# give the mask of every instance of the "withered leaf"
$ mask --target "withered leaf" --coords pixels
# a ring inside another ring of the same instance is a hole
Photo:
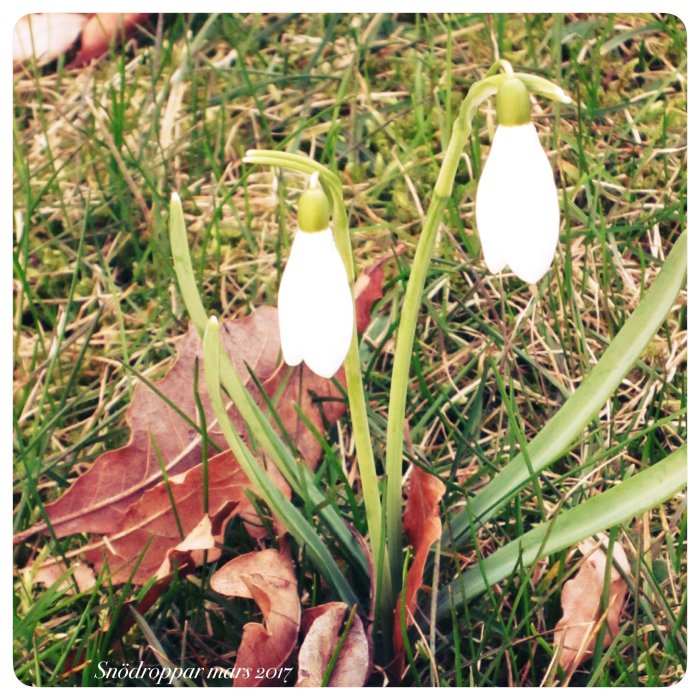
[[[360,273],[357,278],[355,286],[355,293],[356,297],[364,295],[375,300],[381,298],[384,277],[383,265],[387,257],[382,257]],[[371,304],[356,305],[356,322],[359,329],[366,329],[370,322]]]
[[[344,627],[343,623],[348,609],[344,603],[332,602],[305,611],[302,618],[302,628],[306,633],[298,655],[298,664],[297,687],[321,687],[329,663],[337,646]],[[364,685],[370,670],[370,646],[360,616],[354,615],[348,635],[341,649],[328,682],[328,687],[360,687]]]
[[[148,13],[95,13],[86,22],[81,35],[81,49],[70,67],[86,64],[105,53],[116,41],[123,41],[134,29],[140,23],[148,17]]]
[[[199,465],[171,479],[167,487],[163,481],[146,491],[141,499],[130,507],[121,520],[119,532],[100,539],[101,545],[86,552],[86,558],[98,569],[107,563],[112,583],[120,583],[130,579],[137,584],[143,583],[155,574],[161,577],[170,572],[169,559],[171,555],[177,556],[178,552],[188,552],[197,565],[206,550],[209,561],[215,561],[220,552],[216,545],[229,518],[250,506],[244,490],[252,489],[249,481],[230,451],[226,451],[208,460],[208,516],[204,508],[204,490],[203,467]]]
[[[126,417],[131,434],[128,444],[121,448],[100,455],[89,470],[84,473],[56,500],[44,507],[58,537],[78,532],[111,533],[118,531],[124,515],[132,504],[139,500],[144,492],[162,481],[161,463],[171,478],[201,463],[202,453],[201,436],[194,426],[199,423],[193,389],[194,363],[199,362],[199,387],[204,387],[201,340],[192,326],[179,343],[175,362],[165,377],[155,384],[156,392],[144,383],[137,383]],[[277,366],[276,311],[268,307],[262,307],[246,318],[229,322],[221,339],[242,377],[248,377],[246,362],[263,380],[273,375]],[[213,425],[211,405],[204,391],[200,393],[208,427]],[[225,443],[218,428],[211,427],[209,438],[219,444]],[[19,534],[18,539],[45,529],[45,523],[39,523],[37,527]],[[232,411],[232,419],[239,430],[243,429],[240,417]],[[166,397],[179,412],[166,402],[159,394]],[[194,424],[189,423],[182,415],[188,416]]]
[[[418,591],[422,583],[425,565],[431,546],[441,537],[442,527],[439,511],[439,504],[445,492],[445,486],[440,479],[419,468],[414,467],[409,482],[409,490],[403,518],[404,530],[414,550],[414,558],[407,572],[405,588],[405,618],[407,627],[411,626],[416,608]],[[399,674],[404,666],[404,648],[401,625],[402,601],[400,597],[395,610],[394,621],[394,646],[395,652],[394,671]]]
[[[44,507],[57,537],[61,537],[78,532],[116,534],[124,530],[124,520],[130,508],[141,499],[144,493],[162,481],[161,464],[171,479],[202,462],[201,436],[194,426],[199,422],[193,390],[194,366],[199,363],[199,388],[204,386],[201,340],[192,326],[178,344],[176,359],[166,376],[154,385],[155,390],[143,383],[137,383],[126,417],[131,437],[124,447],[104,453],[57,499]],[[274,403],[280,419],[304,461],[313,468],[321,457],[322,449],[316,438],[293,407],[297,404],[310,422],[318,428],[326,421],[336,421],[346,408],[333,381],[321,378],[301,366],[293,369],[280,362],[280,344],[276,308],[262,306],[245,318],[228,321],[222,325],[221,340],[238,372],[260,404],[265,404],[255,389],[247,367],[253,371],[269,397],[275,397]],[[216,424],[206,392],[199,391],[210,439],[222,446],[225,441]],[[381,291],[372,284],[355,297],[358,316],[374,302]],[[32,535],[48,531],[43,521],[14,536],[17,545]],[[246,435],[245,425],[233,406],[229,411],[234,425],[242,435]],[[274,471],[271,475],[280,486],[288,488]],[[342,369],[336,377],[343,382]]]
[[[607,561],[607,554],[593,538],[589,538],[580,544],[578,548],[585,557],[577,574],[564,585],[561,597],[563,614],[555,629],[554,638],[555,645],[561,649],[559,661],[566,674],[572,672],[581,664],[586,662],[593,655],[599,630],[605,622],[602,618],[600,609]],[[607,628],[604,637],[604,646],[608,646],[619,630],[620,619],[625,601],[627,586],[625,581],[613,563],[610,570],[610,582],[606,613]],[[630,566],[621,544],[616,542],[613,549],[613,558],[626,574],[630,575]],[[602,537],[603,544],[607,544],[607,538]]]
[[[69,570],[63,561],[52,560],[44,563],[35,562],[21,570],[20,574],[24,577],[28,587],[34,584],[39,584],[47,588],[60,581],[61,590],[68,589],[77,585],[79,591],[84,592],[92,589],[96,581],[94,573],[87,564],[80,562],[71,565]]]
[[[243,554],[225,565],[211,577],[211,589],[220,594],[229,597],[253,598],[263,614],[264,624],[248,623],[244,626],[241,644],[238,650],[234,675],[234,687],[255,687],[264,681],[255,677],[255,673],[237,673],[236,669],[277,669],[286,661],[295,647],[301,619],[301,607],[297,591],[297,581],[289,554],[270,549]]]

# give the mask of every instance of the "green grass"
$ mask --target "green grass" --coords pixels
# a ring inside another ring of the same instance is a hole
[[[124,414],[140,376],[152,382],[164,374],[187,322],[177,293],[167,239],[167,210],[171,190],[181,193],[195,268],[208,309],[227,319],[274,301],[293,229],[295,201],[306,182],[297,174],[246,167],[241,160],[248,148],[295,148],[338,171],[344,186],[358,267],[404,245],[386,267],[384,295],[361,347],[376,456],[382,459],[393,345],[412,256],[453,118],[467,89],[497,57],[561,83],[575,103],[557,108],[541,100],[534,117],[560,183],[563,225],[555,265],[534,291],[512,276],[490,276],[481,259],[473,220],[476,183],[495,123],[494,108],[481,109],[439,234],[418,327],[407,412],[412,447],[405,458],[445,480],[444,521],[513,457],[576,388],[631,313],[686,223],[686,34],[677,18],[659,15],[279,15],[163,16],[87,70],[26,66],[14,75],[14,528],[22,531],[102,452],[125,443]],[[417,651],[402,682],[408,685],[482,686],[527,685],[662,686],[679,681],[686,665],[686,501],[680,497],[616,530],[632,564],[631,592],[619,635],[568,679],[550,668],[562,584],[576,571],[577,554],[563,551],[509,578],[434,626],[424,640],[410,636]],[[77,535],[58,540],[49,534],[15,549],[15,670],[28,685],[98,685],[90,666],[71,668],[69,648],[97,663],[156,663],[148,638],[155,638],[174,665],[232,665],[243,624],[258,613],[253,604],[222,599],[206,585],[219,563],[204,565],[196,576],[173,582],[129,630],[110,625],[134,590],[106,585],[80,594],[71,578],[46,589],[20,570],[38,556],[62,558],[88,541]],[[686,309],[684,295],[636,365],[570,454],[543,472],[539,490],[527,489],[512,500],[493,523],[458,548],[444,548],[426,573],[425,582],[447,583],[461,570],[534,526],[584,476],[576,498],[583,500],[660,459],[686,440]],[[366,530],[353,469],[352,434],[346,417],[327,436],[316,480],[359,531]],[[228,532],[221,563],[254,546],[238,520]],[[326,594],[310,562],[302,555],[297,574],[312,603]],[[419,596],[421,612],[429,617],[431,595]]]

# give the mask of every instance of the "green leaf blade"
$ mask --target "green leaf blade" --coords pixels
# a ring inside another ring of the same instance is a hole
[[[450,600],[464,604],[486,590],[490,586],[506,578],[515,571],[518,566],[529,566],[539,559],[572,546],[586,538],[626,521],[657,506],[677,494],[687,484],[687,447],[683,446],[656,464],[625,480],[602,493],[567,510],[559,511],[553,520],[540,524],[487,557],[478,565],[473,566],[452,582],[440,593],[438,601],[438,618],[449,616],[451,609]]]

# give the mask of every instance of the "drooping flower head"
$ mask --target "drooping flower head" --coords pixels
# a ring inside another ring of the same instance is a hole
[[[294,366],[304,361],[311,370],[322,377],[329,378],[334,375],[343,363],[349,348],[354,328],[354,306],[346,271],[336,246],[329,222],[329,204],[323,190],[319,187],[307,190],[301,195],[298,206],[298,224],[288,261],[281,280],[278,299],[280,334],[283,357],[288,365]]]
[[[535,283],[546,273],[553,259],[559,234],[560,215],[557,191],[550,163],[541,145],[530,115],[530,100],[528,90],[518,78],[508,78],[500,87],[496,96],[497,115],[499,121],[488,158],[480,178],[476,198],[476,220],[486,265],[491,273],[500,272],[507,264],[518,277],[529,283]]]

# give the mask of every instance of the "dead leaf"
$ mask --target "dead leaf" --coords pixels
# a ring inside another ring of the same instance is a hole
[[[192,391],[196,358],[202,373],[201,342],[192,328],[178,343],[176,360],[167,375],[151,389],[146,384],[137,384],[126,418],[132,433],[126,446],[101,455],[58,500],[45,506],[58,537],[80,531],[104,534],[88,545],[66,555],[72,558],[81,554],[98,569],[107,564],[113,584],[129,579],[138,584],[154,576],[159,578],[135,607],[143,615],[172,581],[172,570],[177,567],[181,574],[202,561],[205,551],[210,562],[221,554],[217,546],[229,518],[236,514],[245,519],[255,515],[244,491],[251,487],[229,450],[209,458],[209,510],[205,513],[201,457],[202,449],[198,432],[181,413],[198,423]],[[276,309],[263,306],[248,317],[223,324],[222,341],[243,379],[252,388],[246,365],[250,367],[271,397],[279,390],[276,407],[285,429],[310,467],[315,466],[321,454],[321,446],[293,408],[296,403],[318,429],[324,420],[337,421],[345,407],[333,382],[277,363],[280,352]],[[281,578],[255,558],[248,573],[240,571],[238,595],[256,598],[266,620],[266,627],[252,624],[239,653],[239,666],[259,653],[276,655],[284,662],[295,645],[300,607],[296,594],[296,582],[288,557],[289,573]],[[116,622],[116,641],[135,623],[127,605]],[[201,396],[211,440],[224,444],[212,418],[207,396]],[[284,622],[277,613],[275,594],[280,592],[293,614]],[[15,544],[47,529],[42,521],[14,537]],[[375,302],[372,290],[364,290],[356,300],[358,310]],[[85,662],[85,654],[71,655],[67,667],[72,674]],[[41,563],[47,582],[61,570],[51,568],[56,562]],[[282,631],[282,647],[264,642],[275,631]],[[231,409],[233,424],[245,435],[240,417]],[[283,488],[280,474],[273,469],[270,476]],[[169,474],[169,485],[162,481],[161,464]],[[245,556],[228,565],[242,569]],[[259,578],[267,571],[273,575],[267,584]],[[172,410],[161,394],[180,410]],[[262,405],[262,399],[253,388],[252,393]],[[200,373],[199,386],[205,386]],[[90,573],[86,565],[78,567]],[[342,371],[336,378],[342,382]]]
[[[377,299],[381,298],[384,278],[384,274],[383,265],[386,258],[382,258],[361,272],[356,279],[355,290],[356,296],[363,294],[368,295],[370,298]],[[356,310],[356,321],[358,329],[366,329],[369,325],[371,318],[371,305],[368,304],[361,307],[359,305]]]
[[[416,609],[418,590],[422,584],[425,565],[431,547],[442,535],[442,527],[439,511],[439,505],[446,489],[442,481],[424,470],[414,467],[410,477],[408,497],[403,516],[404,530],[414,550],[414,558],[407,572],[405,587],[405,618],[407,628],[413,624],[413,615]],[[401,621],[402,599],[397,602],[394,618],[394,643],[395,657],[392,670],[398,675],[403,671],[405,660]]]
[[[86,558],[99,570],[104,564],[108,564],[111,582],[116,585],[130,579],[137,584],[143,583],[153,576],[161,577],[171,572],[170,560],[174,556],[181,563],[183,559],[177,553],[187,553],[195,564],[200,564],[205,551],[210,562],[216,560],[221,552],[216,546],[230,517],[250,507],[244,490],[251,489],[251,484],[229,450],[208,460],[208,515],[204,508],[204,492],[203,467],[199,465],[170,480],[168,487],[163,481],[144,493],[141,499],[130,507],[120,521],[118,532],[98,541],[100,545],[85,552]]]
[[[192,424],[199,424],[193,389],[194,366],[199,363],[199,388],[205,387],[201,342],[195,330],[191,327],[178,344],[176,359],[166,376],[151,388],[142,382],[137,384],[125,418],[131,432],[129,442],[124,447],[104,453],[56,500],[46,505],[45,509],[57,538],[80,532],[114,534],[122,532],[128,510],[142,498],[144,493],[162,482],[161,464],[171,479],[202,463],[201,436]],[[269,396],[274,396],[285,382],[274,404],[281,421],[306,464],[313,468],[321,457],[323,448],[293,407],[296,403],[315,427],[322,428],[324,421],[335,422],[343,413],[346,407],[334,383],[299,367],[292,369],[280,364],[280,345],[276,308],[262,306],[245,318],[231,320],[223,324],[221,332],[222,343],[243,380],[262,406],[263,401],[254,387],[247,368],[251,368]],[[224,446],[225,441],[215,422],[208,397],[203,389],[200,393],[210,440]],[[356,296],[358,315],[376,301],[378,290],[370,286]],[[15,546],[35,534],[48,532],[43,521],[14,536]],[[239,413],[232,406],[230,413],[233,424],[242,436],[247,433]],[[288,486],[273,468],[270,476],[289,494]],[[342,370],[336,375],[342,383],[344,377]],[[253,511],[240,511],[253,518]]]
[[[84,65],[105,53],[115,42],[124,40],[144,19],[148,17],[148,13],[96,13],[86,22],[82,32],[81,41],[81,49],[72,65]]]
[[[40,584],[47,588],[60,581],[60,590],[67,590],[77,585],[79,591],[83,592],[91,590],[97,582],[92,569],[82,561],[71,565],[69,570],[62,561],[51,561],[39,565],[35,563],[21,570],[20,574],[26,577],[29,585]]]
[[[141,382],[136,385],[131,405],[127,411],[126,420],[131,430],[131,438],[126,446],[100,455],[89,470],[84,473],[55,501],[45,507],[57,536],[61,537],[75,532],[112,533],[119,531],[123,517],[131,506],[141,498],[144,492],[162,482],[161,463],[171,479],[202,462],[201,436],[194,426],[184,418],[182,413],[197,425],[198,419],[193,390],[194,362],[199,361],[199,386],[204,387],[201,340],[195,330],[191,328],[178,345],[176,360],[165,378],[155,384],[156,392]],[[263,383],[269,380],[273,392],[281,381],[277,376],[279,346],[276,310],[270,307],[261,307],[248,317],[223,324],[221,338],[240,374],[250,386],[247,363]],[[327,380],[318,380],[308,372],[301,389],[292,375],[280,400],[286,402],[295,398],[300,405],[309,407],[311,400],[306,394],[311,391],[325,397],[330,386],[335,397],[337,392]],[[301,453],[313,465],[321,454],[321,447],[295,413],[288,431],[299,436]],[[214,421],[210,402],[205,391],[200,393],[209,431],[209,439],[223,446],[225,441]],[[41,523],[15,537],[16,543],[37,532],[45,532],[45,524]],[[236,428],[245,435],[244,423],[233,408],[229,413]],[[316,414],[309,417],[321,426],[320,409],[316,406]],[[179,411],[172,408],[158,393],[166,397]]]
[[[43,65],[56,59],[73,46],[87,21],[87,17],[83,14],[73,13],[44,13],[42,14],[27,14],[16,23],[13,34],[13,63],[17,65],[34,57],[38,65]]]
[[[237,674],[234,669],[234,687],[256,687],[265,680],[256,678],[254,669],[275,669],[281,667],[295,648],[301,617],[301,607],[297,591],[297,582],[290,556],[273,549],[244,554],[229,562],[211,577],[211,589],[223,596],[253,598],[263,614],[264,624],[248,623],[244,626],[241,644],[237,652],[236,669],[252,669],[247,679],[244,673]]]
[[[554,638],[555,645],[561,649],[559,660],[562,667],[567,674],[573,672],[581,664],[590,659],[594,651],[599,630],[605,622],[601,617],[600,607],[607,560],[607,554],[596,540],[589,538],[580,544],[578,548],[585,557],[577,574],[564,585],[561,597],[563,614],[555,629]],[[619,625],[627,591],[626,582],[613,564],[610,570],[610,582],[608,602],[606,610],[607,628],[603,643],[606,648],[619,630]],[[613,550],[614,561],[629,575],[630,567],[622,545],[616,541]],[[607,537],[601,536],[603,544],[607,545]]]
[[[321,687],[328,666],[344,628],[344,621],[348,608],[343,602],[332,602],[305,611],[302,618],[302,630],[306,632],[304,640],[299,650],[297,666],[298,670],[296,687]],[[363,687],[369,673],[371,664],[369,643],[361,620],[356,614],[352,621],[350,630],[337,659],[328,683],[328,687]]]

